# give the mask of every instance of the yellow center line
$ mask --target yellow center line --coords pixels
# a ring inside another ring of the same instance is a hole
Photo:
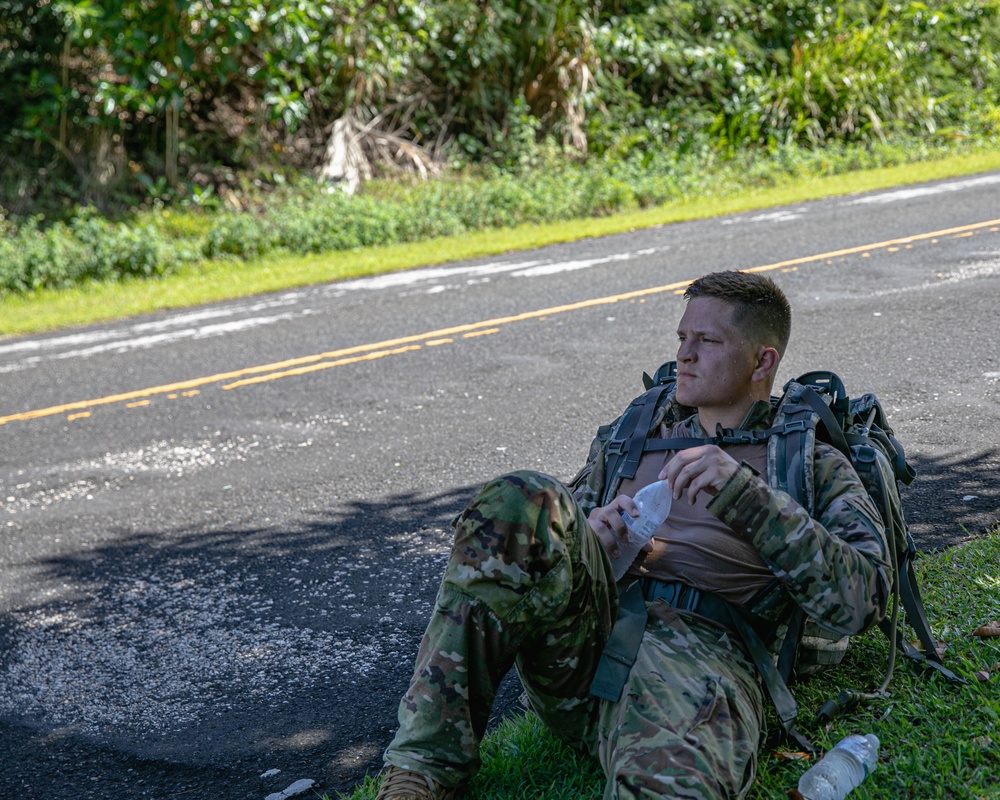
[[[504,325],[682,290],[692,282],[693,278],[664,285],[466,324],[281,361],[94,399],[73,402],[4,416],[0,416],[0,426],[16,421],[26,421],[111,404],[132,402],[155,396],[184,392],[186,396],[193,396],[189,391],[206,385],[231,382],[221,388],[228,389],[384,357],[422,348],[406,346],[457,336],[484,335]],[[987,221],[837,250],[749,268],[747,272],[764,272],[902,245],[951,235],[966,234],[1000,224],[1000,219]]]
[[[480,336],[490,335],[499,332],[500,328],[495,327],[487,329],[471,332],[464,334],[463,338],[472,338]]]
[[[305,374],[340,366],[384,357],[421,349],[421,345],[412,345],[395,349],[374,352],[361,356],[316,364],[264,375],[246,379],[222,386],[222,390],[228,390],[248,385],[256,384],[287,377]]]

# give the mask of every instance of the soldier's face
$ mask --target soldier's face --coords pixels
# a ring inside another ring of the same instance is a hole
[[[731,305],[716,298],[696,297],[689,301],[677,329],[678,338],[676,399],[682,404],[701,409],[723,409],[744,404],[751,391],[753,373],[756,365],[755,350],[745,340],[732,321],[733,310]]]

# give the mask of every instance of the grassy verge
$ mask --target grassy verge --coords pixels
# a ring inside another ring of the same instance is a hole
[[[26,296],[10,295],[0,300],[0,335],[18,335],[249,296],[349,278],[485,256],[694,219],[705,218],[801,202],[826,197],[863,192],[1000,169],[1000,152],[982,152],[970,155],[823,177],[790,178],[777,184],[728,192],[723,185],[712,193],[636,211],[601,217],[484,231],[393,246],[364,248],[313,256],[276,255],[254,262],[228,260],[208,261],[181,268],[159,279],[131,279],[116,283],[94,283],[71,289],[40,291]]]
[[[935,635],[950,646],[946,658],[948,665],[971,681],[965,686],[951,685],[935,673],[899,658],[887,700],[872,703],[820,730],[803,726],[816,744],[826,750],[850,732],[875,732],[881,740],[880,765],[852,798],[979,800],[1000,798],[1000,692],[1000,639],[982,639],[972,634],[983,623],[1000,618],[1000,579],[995,566],[1000,562],[1000,528],[993,535],[920,559],[917,572]],[[576,800],[601,797],[603,780],[595,762],[562,748],[531,714],[508,721],[483,743],[483,768],[471,786],[468,796],[471,800]],[[882,682],[887,654],[886,638],[877,630],[856,639],[843,664],[793,688],[804,720],[808,720],[825,700],[842,688],[870,689]],[[761,752],[758,779],[749,799],[783,798],[809,764],[781,751]],[[370,800],[377,791],[377,779],[369,779],[351,794],[337,796],[351,800]],[[978,681],[977,671],[990,678]]]

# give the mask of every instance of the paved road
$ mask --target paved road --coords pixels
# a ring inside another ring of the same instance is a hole
[[[906,493],[912,528],[921,548],[935,549],[983,534],[1000,518],[1000,492],[993,476],[1000,464],[1000,334],[996,320],[1000,287],[1000,174],[642,231],[472,262],[320,287],[30,338],[0,340],[0,784],[5,797],[260,799],[298,779],[311,779],[333,795],[373,769],[395,726],[394,710],[430,608],[449,542],[449,521],[480,483],[502,471],[530,466],[567,479],[578,469],[596,426],[619,412],[640,387],[640,375],[672,356],[684,282],[719,268],[765,268],[786,288],[795,309],[793,342],[779,379],[821,366],[838,371],[855,394],[877,388],[922,478]]]

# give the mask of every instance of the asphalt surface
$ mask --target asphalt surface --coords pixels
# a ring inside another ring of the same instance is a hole
[[[792,343],[778,380],[820,367],[839,373],[853,394],[877,390],[920,478],[903,496],[918,547],[930,551],[985,534],[1000,520],[1000,406],[1000,335],[996,321],[1000,287],[1000,173],[918,187],[635,232],[505,256],[0,342],[0,793],[16,798],[262,798],[304,778],[332,796],[378,769],[447,553],[451,519],[484,481],[508,469],[535,468],[568,480],[581,465],[596,427],[618,414],[641,387],[641,375],[673,356],[683,282],[718,268],[765,268],[785,288],[795,311]],[[510,706],[518,687],[508,684],[500,706]]]

